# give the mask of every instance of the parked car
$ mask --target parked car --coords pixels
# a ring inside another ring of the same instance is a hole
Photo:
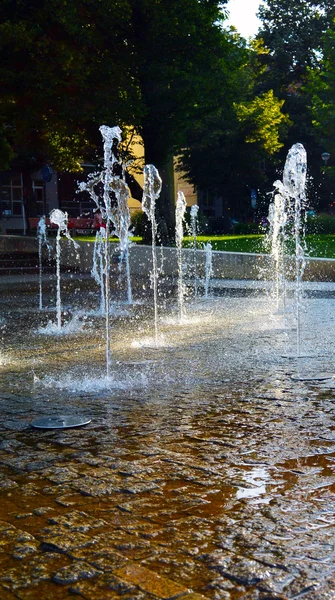
[[[74,234],[79,233],[85,233],[89,234],[95,232],[96,230],[93,224],[94,218],[90,214],[88,215],[83,214],[77,217],[68,217],[68,230]],[[32,230],[37,229],[40,217],[33,217],[29,219],[29,223]],[[49,218],[47,216],[45,220],[48,229],[53,230],[57,229],[57,225],[51,223]]]

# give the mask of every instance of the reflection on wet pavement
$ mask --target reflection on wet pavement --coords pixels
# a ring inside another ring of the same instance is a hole
[[[55,318],[52,310],[38,313],[34,287],[2,289],[0,297],[2,411],[0,453],[0,599],[37,599],[79,597],[90,600],[113,598],[144,600],[166,598],[253,600],[288,599],[322,600],[335,597],[335,446],[333,348],[335,304],[333,298],[308,298],[305,303],[303,341],[307,358],[293,359],[295,333],[292,324],[272,315],[268,297],[223,297],[188,307],[189,320],[181,325],[174,324],[173,303],[165,302],[165,316],[159,326],[165,341],[158,348],[132,343],[153,335],[149,292],[147,300],[115,315],[112,327],[113,380],[106,381],[104,373],[104,319],[89,314],[97,297],[85,281],[80,290],[75,282],[68,291],[68,321],[75,316],[81,327],[68,335],[52,336],[38,331]],[[81,429],[35,430],[30,425],[37,418],[59,414],[86,415],[92,422]],[[306,375],[327,373],[332,378],[316,381]]]

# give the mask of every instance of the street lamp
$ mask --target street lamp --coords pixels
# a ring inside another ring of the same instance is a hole
[[[321,155],[321,157],[324,162],[325,168],[327,165],[327,163],[330,157],[330,153],[326,152],[323,152]]]

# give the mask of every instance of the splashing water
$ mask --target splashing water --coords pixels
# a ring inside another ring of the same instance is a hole
[[[99,173],[94,173],[89,176],[87,182],[79,182],[78,191],[87,191],[98,208],[102,211],[102,215],[105,222],[105,230],[104,258],[98,276],[93,267],[92,274],[100,284],[102,276],[104,280],[104,303],[106,319],[106,362],[107,380],[109,377],[111,357],[110,346],[110,257],[109,238],[112,229],[119,238],[120,252],[120,270],[123,260],[126,265],[127,287],[127,294],[128,302],[132,304],[132,296],[129,259],[129,249],[130,241],[129,237],[130,219],[130,214],[128,206],[128,201],[130,194],[126,182],[122,179],[124,172],[120,175],[114,175],[115,168],[120,166],[112,149],[122,141],[122,130],[118,127],[109,127],[104,125],[99,128],[103,139],[104,149],[104,169]],[[101,199],[96,189],[99,184],[103,184],[103,194]]]
[[[205,246],[206,257],[205,270],[205,286],[204,297],[207,299],[209,295],[210,283],[213,276],[213,261],[212,246],[210,242],[208,242]]]
[[[181,323],[184,316],[184,302],[185,286],[183,280],[183,268],[182,253],[183,231],[183,225],[185,216],[186,206],[187,206],[185,197],[183,192],[179,190],[176,205],[176,230],[175,235],[177,251],[178,271],[178,292],[177,290],[178,300],[179,318]]]
[[[302,280],[306,264],[305,253],[306,249],[305,232],[305,219],[306,199],[305,190],[307,170],[307,157],[306,152],[302,144],[295,144],[289,152],[284,169],[283,178],[283,183],[288,192],[290,200],[290,207],[294,225],[293,231],[295,240],[295,260],[296,282],[296,311],[297,333],[297,355],[300,356],[301,340],[301,315],[302,293]]]
[[[161,193],[162,181],[157,170],[154,166],[149,164],[144,166],[144,182],[143,193],[142,208],[151,223],[152,235],[152,268],[151,279],[153,287],[154,299],[154,314],[155,336],[155,342],[158,343],[158,308],[157,299],[158,275],[156,247],[157,223],[155,213],[156,201]]]
[[[198,226],[197,218],[199,209],[199,205],[192,205],[190,212],[190,232],[193,239],[193,266],[194,288],[194,296],[196,299],[198,291],[197,288],[198,288],[197,267],[197,232]]]
[[[100,312],[103,316],[106,310],[105,303],[104,277],[105,273],[104,258],[104,239],[106,234],[105,229],[101,227],[96,233],[93,252],[93,263],[91,273],[92,276],[100,288]]]
[[[42,284],[43,268],[42,257],[43,245],[47,248],[49,259],[51,254],[51,246],[48,240],[47,235],[47,230],[45,216],[42,216],[39,220],[37,227],[37,231],[36,233],[38,241],[38,246],[39,268],[39,309],[42,310],[43,306],[43,288]]]
[[[269,214],[271,242],[271,252],[275,263],[276,291],[277,303],[279,302],[280,290],[281,286],[285,304],[285,273],[286,269],[285,262],[285,249],[288,239],[293,238],[295,245],[295,295],[297,335],[297,355],[300,356],[301,348],[301,318],[302,296],[302,280],[306,264],[305,253],[306,249],[305,230],[306,196],[305,192],[307,168],[307,154],[302,144],[296,143],[289,151],[285,164],[283,174],[283,182],[277,180],[274,184],[277,191],[275,195],[274,202],[270,207]]]
[[[114,174],[114,165],[120,166],[116,157],[113,152],[113,146],[116,141],[118,146],[122,139],[122,130],[118,127],[109,127],[104,125],[99,128],[104,141],[104,170],[100,179],[103,183],[104,187],[103,199],[108,221],[113,225],[114,231],[119,239],[120,255],[120,271],[125,261],[127,284],[127,299],[129,304],[133,302],[132,295],[129,257],[130,235],[130,230],[131,221],[128,200],[130,196],[129,189],[124,179],[124,172],[122,168],[122,177]],[[106,228],[108,232],[110,228]]]
[[[130,196],[128,187],[124,180],[114,176],[112,184],[112,188],[116,197],[117,204],[116,209],[113,210],[113,215],[112,219],[116,235],[119,239],[120,255],[120,260],[119,267],[121,273],[122,263],[125,263],[127,286],[127,300],[129,304],[133,303],[131,282],[129,258],[129,248],[131,244],[129,236],[131,223],[130,213],[128,205],[128,200]]]
[[[75,249],[79,249],[79,244],[76,243],[71,237],[68,230],[68,214],[64,212],[59,209],[53,209],[50,213],[49,217],[51,223],[57,225],[56,248],[56,277],[57,281],[56,300],[56,305],[57,327],[59,331],[61,328],[61,303],[60,280],[61,247],[60,244],[61,236],[64,235],[73,245]],[[77,252],[77,259],[79,259],[79,256]]]
[[[273,259],[274,271],[275,293],[275,297],[277,308],[279,311],[281,299],[283,301],[285,313],[285,251],[286,233],[287,213],[285,196],[281,193],[276,193],[274,196],[274,200],[269,207],[268,219],[270,226],[267,236],[267,241],[270,247],[270,253]]]

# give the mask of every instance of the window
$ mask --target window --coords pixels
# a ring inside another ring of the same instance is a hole
[[[4,216],[22,216],[23,189],[22,174],[13,174],[7,173],[2,176],[2,181],[0,187],[0,204],[1,214]],[[45,182],[41,179],[35,179],[31,182],[35,200],[35,208],[36,216],[41,216],[46,214],[45,191]]]
[[[22,216],[22,178],[21,174],[15,175],[4,175],[2,180],[2,184],[0,190],[0,203],[1,213],[5,216]]]
[[[45,185],[43,180],[38,180],[36,179],[32,181],[33,189],[36,205],[36,210],[37,216],[42,216],[46,214],[45,195]]]

